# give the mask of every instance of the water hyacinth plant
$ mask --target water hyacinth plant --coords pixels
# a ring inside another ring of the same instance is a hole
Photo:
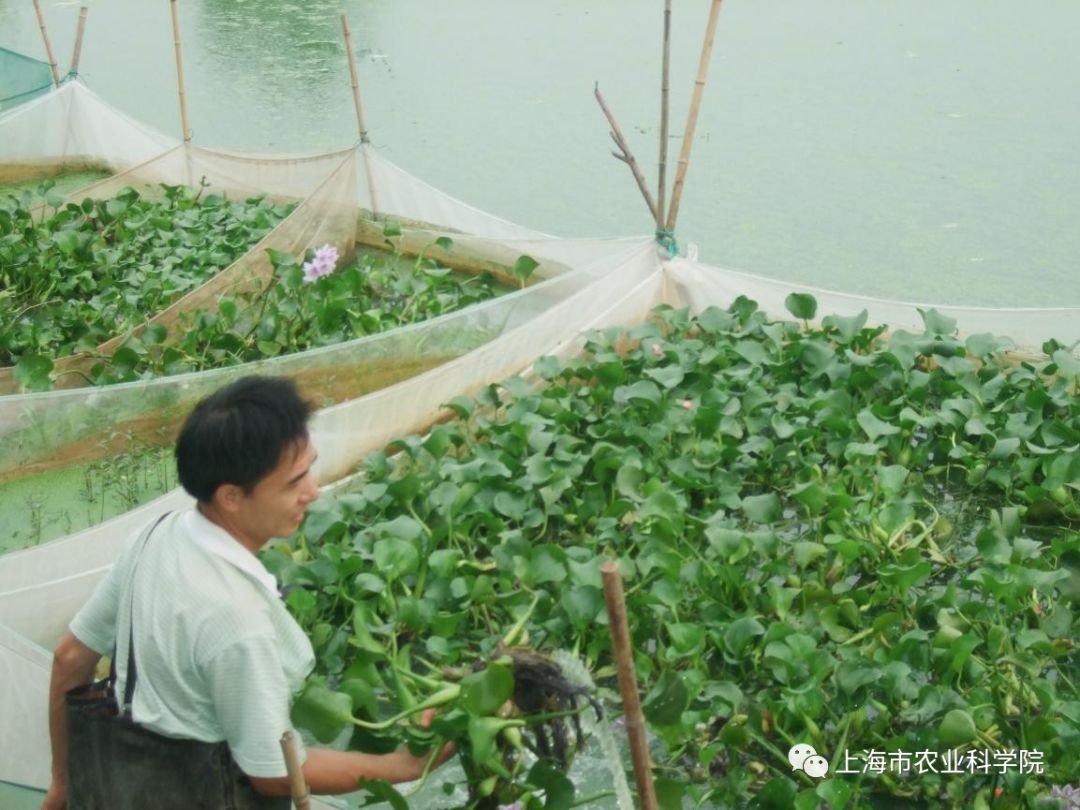
[[[517,377],[447,404],[457,418],[369,457],[356,491],[316,503],[294,544],[274,547],[265,558],[283,581],[296,585],[287,603],[314,638],[319,681],[342,710],[389,718],[403,705],[394,678],[410,684],[493,653],[503,627],[518,621],[534,648],[575,650],[612,696],[612,661],[598,570],[605,557],[617,559],[627,583],[627,604],[660,792],[669,806],[839,808],[1049,807],[1051,786],[1075,783],[1080,774],[1080,666],[1075,643],[1080,585],[1080,406],[1074,398],[1080,367],[1063,347],[1048,342],[1044,362],[1013,362],[1001,354],[1006,342],[987,335],[957,339],[954,322],[929,310],[921,335],[866,327],[866,315],[825,317],[822,328],[767,319],[750,300],[691,316],[663,307],[648,325],[593,333],[582,358],[537,360],[538,387]],[[872,752],[929,752],[979,762],[980,752],[1027,752],[1040,767],[892,772],[860,769]],[[812,745],[831,765],[823,779],[792,770],[787,751],[799,742]],[[796,318],[813,319],[814,299],[801,295],[788,302]],[[558,802],[574,802],[574,785],[561,784]]]
[[[98,355],[87,376],[92,384],[103,385],[240,364],[340,343],[442,315],[499,295],[508,290],[487,274],[472,276],[457,274],[422,257],[410,262],[387,254],[361,254],[343,268],[337,268],[338,252],[332,245],[324,245],[299,265],[290,255],[270,249],[274,273],[262,289],[252,294],[220,297],[215,308],[181,313],[179,328],[172,333],[158,323],[128,337],[112,354]],[[49,387],[52,362],[40,355],[26,387],[38,390]],[[443,236],[444,245],[453,243]]]
[[[161,330],[131,340],[94,369],[93,380],[100,384],[232,365],[332,345],[444,314],[493,297],[504,290],[489,276],[459,276],[422,258],[411,263],[394,261],[392,257],[368,254],[335,271],[338,251],[329,244],[317,250],[311,259],[299,265],[291,256],[271,250],[274,275],[260,292],[250,296],[222,297],[215,312],[200,309],[183,317],[183,331],[176,339]]]
[[[31,195],[0,197],[0,351],[0,366],[14,366],[26,376],[54,358],[92,349],[161,309],[236,260],[290,212],[293,205],[271,204],[259,197],[236,201],[188,187],[163,185],[161,198],[148,197],[129,187],[110,199],[66,202],[45,183],[40,189],[48,206],[36,220],[31,213],[35,198]]]

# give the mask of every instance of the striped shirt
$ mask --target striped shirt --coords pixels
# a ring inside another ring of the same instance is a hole
[[[168,515],[154,530],[140,556],[137,543],[127,548],[72,623],[69,629],[84,644],[100,654],[111,654],[120,627],[127,636],[130,616],[134,611],[134,644],[137,675],[131,714],[136,722],[162,735],[211,742],[226,741],[237,764],[249,776],[274,777],[287,775],[279,740],[290,727],[290,701],[315,665],[311,643],[279,598],[276,580],[255,557],[226,532],[193,508]],[[127,661],[125,636],[117,647],[118,698],[124,694]],[[136,558],[134,598],[128,588]]]

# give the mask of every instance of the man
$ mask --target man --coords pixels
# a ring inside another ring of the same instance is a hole
[[[91,681],[100,657],[115,650],[118,696],[126,694],[130,645],[133,650],[131,717],[147,736],[146,749],[133,759],[148,760],[142,785],[131,775],[120,777],[108,802],[109,808],[201,807],[194,798],[153,796],[154,780],[209,753],[217,773],[196,777],[204,806],[218,808],[288,808],[289,786],[279,740],[289,727],[290,700],[315,665],[311,644],[279,599],[275,578],[261,564],[255,554],[269,539],[294,533],[319,492],[311,471],[316,455],[306,430],[310,409],[287,379],[248,377],[227,386],[199,403],[186,420],[176,444],[177,477],[198,504],[191,509],[166,515],[125,552],[74,620],[55,651],[50,688],[50,730],[53,757],[52,782],[42,810],[60,810],[68,803],[66,692]],[[311,748],[302,769],[312,793],[342,793],[356,790],[360,778],[406,781],[420,777],[426,760],[403,749],[382,756]],[[80,785],[71,785],[70,808],[93,807],[80,793]],[[184,755],[177,755],[176,739],[187,741]],[[206,800],[207,783],[221,794]]]

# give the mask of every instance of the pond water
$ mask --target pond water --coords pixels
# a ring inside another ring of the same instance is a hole
[[[977,0],[848,2],[844,0],[727,0],[723,6],[679,223],[679,240],[696,242],[708,262],[822,287],[923,302],[1024,306],[1080,305],[1080,276],[1072,271],[1080,240],[1071,218],[1080,198],[1074,143],[1080,142],[1080,110],[1075,103],[1080,3],[1046,0],[1037,8]],[[627,168],[610,157],[606,125],[591,93],[597,80],[653,183],[658,150],[661,0],[457,0],[315,0],[292,4],[266,0],[185,0],[180,10],[191,121],[196,143],[262,150],[294,150],[339,146],[355,140],[356,128],[338,16],[344,10],[351,20],[372,140],[401,166],[462,199],[512,220],[560,235],[610,235],[649,232],[652,225]],[[89,85],[113,104],[166,131],[179,133],[169,5],[165,0],[91,0],[81,71]],[[669,186],[688,106],[709,3],[675,4]],[[40,57],[43,52],[31,3],[0,0],[0,44]],[[78,0],[42,0],[60,64],[68,63],[77,15]]]

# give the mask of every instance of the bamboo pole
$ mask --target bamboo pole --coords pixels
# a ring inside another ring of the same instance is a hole
[[[293,803],[296,810],[310,810],[310,792],[307,786],[299,760],[293,732],[289,730],[282,735],[280,742],[284,756],[290,785],[290,790]]]
[[[177,0],[170,0],[171,14],[174,39],[175,60],[176,64],[179,102],[183,140],[185,144],[190,143],[192,135],[190,130],[186,100],[186,93],[183,68],[182,50],[177,9]]]
[[[75,42],[71,63],[70,71],[77,74],[81,55],[82,44],[88,10],[88,6],[81,6],[80,11]]]
[[[34,0],[34,5],[38,20],[40,30],[44,43],[55,86],[60,86],[60,77],[56,61],[47,31],[45,22],[39,0]]]
[[[658,230],[664,229],[666,188],[666,169],[668,142],[669,110],[670,43],[671,12],[672,0],[665,0],[663,31],[662,61],[660,138],[656,226]]]
[[[636,679],[626,613],[625,601],[621,578],[616,561],[608,560],[600,567],[616,661],[619,687],[623,702],[626,728],[628,735],[638,794],[640,810],[657,810],[658,806],[652,777],[645,726]]]
[[[612,151],[612,155],[629,166],[654,220],[659,221],[657,207],[639,166],[623,136],[620,128],[599,90],[598,82],[594,87],[594,94],[611,128],[610,135],[621,152]]]
[[[697,119],[709,66],[718,15],[722,0],[713,0],[708,21],[689,113],[680,154],[666,225],[668,231],[674,231],[696,126]]]
[[[342,13],[341,18],[351,79],[352,88],[360,141],[362,147],[370,143],[363,108],[357,68],[350,27],[346,15]],[[373,215],[378,215],[378,205],[376,191],[368,151],[363,149],[365,171]]]

